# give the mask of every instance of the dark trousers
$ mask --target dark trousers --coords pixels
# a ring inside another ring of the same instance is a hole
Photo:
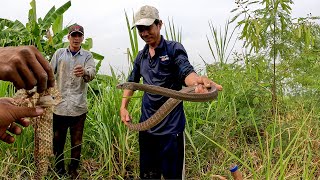
[[[57,172],[63,173],[65,172],[64,161],[64,155],[63,153],[66,140],[67,132],[68,128],[70,128],[71,146],[71,162],[69,166],[69,170],[75,170],[79,167],[81,150],[82,138],[84,126],[84,124],[86,117],[86,113],[83,114],[75,117],[67,116],[62,116],[54,114],[53,115],[53,130],[54,134],[53,141],[53,148],[56,159],[56,161],[55,168],[59,171]]]
[[[140,179],[161,179],[161,175],[166,179],[182,179],[183,174],[184,160],[184,137],[183,133],[167,135],[153,135],[146,132],[140,132],[139,135],[140,159]]]

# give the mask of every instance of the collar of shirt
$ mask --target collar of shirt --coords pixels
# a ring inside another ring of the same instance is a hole
[[[83,50],[81,46],[80,49],[76,54],[78,54],[82,56],[83,54]],[[66,51],[71,53],[71,51],[69,45],[67,49],[66,47]]]
[[[164,49],[165,49],[165,41],[162,35],[161,34],[161,39],[160,43],[155,49],[156,52],[160,51]],[[149,46],[150,45],[146,44],[143,49],[143,57],[148,57],[149,55]]]

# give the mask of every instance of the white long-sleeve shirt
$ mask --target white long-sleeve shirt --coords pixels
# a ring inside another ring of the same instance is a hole
[[[87,104],[87,91],[88,87],[87,82],[91,81],[95,76],[96,71],[95,68],[95,63],[91,52],[85,50],[81,48],[77,53],[73,56],[69,48],[61,48],[56,51],[52,58],[51,63],[52,68],[54,71],[56,79],[57,87],[62,97],[62,101],[55,107],[53,112],[58,115],[65,116],[78,116],[83,114],[88,111]],[[75,66],[80,64],[84,68],[85,72],[83,77],[77,77],[73,74],[73,70]]]

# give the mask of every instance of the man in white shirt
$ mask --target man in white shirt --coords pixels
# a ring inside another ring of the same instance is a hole
[[[79,175],[77,171],[80,161],[82,138],[85,120],[88,109],[87,106],[87,83],[95,77],[96,70],[95,69],[95,63],[91,53],[81,48],[81,44],[84,38],[84,30],[82,26],[75,24],[70,27],[68,37],[70,47],[58,49],[53,56],[51,62],[52,68],[56,77],[57,87],[61,94],[62,98],[62,102],[55,107],[53,117],[53,126],[54,136],[53,141],[54,151],[56,158],[56,169],[59,175],[65,174],[64,159],[63,151],[65,143],[68,128],[70,128],[71,144],[71,162],[69,166],[68,172],[72,179],[76,179]]]

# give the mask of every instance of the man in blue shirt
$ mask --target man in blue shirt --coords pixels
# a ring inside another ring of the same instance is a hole
[[[181,90],[183,86],[192,86],[197,85],[196,92],[199,93],[207,92],[206,87],[210,87],[213,83],[218,90],[222,90],[222,86],[216,84],[205,76],[200,76],[195,72],[193,67],[190,63],[186,52],[182,44],[172,41],[167,41],[160,34],[162,23],[157,9],[151,6],[142,6],[135,15],[133,28],[137,28],[140,36],[146,43],[144,49],[140,51],[135,60],[133,69],[128,79],[129,82],[139,82],[141,77],[143,78],[143,83],[153,85],[164,87],[176,90]],[[145,179],[160,179],[161,175],[166,179],[180,179],[184,178],[184,132],[186,118],[183,109],[183,103],[180,103],[163,121],[154,127],[147,131],[139,133],[140,161],[140,178]],[[168,98],[160,95],[144,93],[142,102],[140,123],[151,117]],[[126,125],[131,119],[127,109],[129,98],[123,98],[120,110],[121,119]],[[124,90],[123,97],[128,97],[133,95],[133,90]]]

